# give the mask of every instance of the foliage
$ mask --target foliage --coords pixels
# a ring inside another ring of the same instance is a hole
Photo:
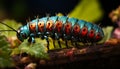
[[[7,41],[6,37],[0,34],[0,68],[8,67],[13,66],[12,60],[10,56],[11,51],[10,46],[10,45]]]
[[[2,22],[17,30],[21,25],[21,23],[19,23],[14,20],[11,20],[7,19],[3,21]],[[7,37],[16,36],[16,32],[10,31],[6,31],[2,32],[2,35],[5,35]],[[12,30],[10,28],[4,25],[3,26],[0,22],[0,30]]]
[[[37,58],[44,59],[48,59],[49,58],[47,52],[45,45],[42,45],[44,44],[40,42],[40,39],[36,38],[36,43],[30,44],[27,40],[27,39],[23,42],[22,42],[18,48],[13,49],[12,53],[10,54],[13,55],[18,54],[27,53],[27,54]]]
[[[104,28],[102,28],[104,33],[104,38],[100,41],[98,42],[100,43],[104,43],[105,41],[110,39],[112,34],[113,28],[112,26],[108,26]]]
[[[90,2],[87,0],[81,0],[78,4],[69,14],[70,17],[75,17],[76,18],[85,20],[90,22],[94,22],[98,20],[102,17],[103,13],[103,12],[98,1],[99,0],[91,0]]]

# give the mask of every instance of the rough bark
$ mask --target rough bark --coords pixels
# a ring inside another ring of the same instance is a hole
[[[108,67],[117,67],[117,66],[120,62],[119,63],[120,59],[119,61],[120,55],[120,46],[119,44],[117,45],[105,45],[89,46],[85,46],[82,48],[70,48],[55,50],[49,51],[49,53],[48,53],[50,57],[50,59],[46,60],[41,59],[37,59],[33,57],[29,56],[22,56],[20,59],[19,57],[17,61],[16,59],[16,65],[17,63],[18,67],[21,67],[26,65],[26,66],[31,63],[36,63],[33,65],[37,64],[37,66],[35,67],[40,68],[64,68],[62,69],[70,68],[75,67],[73,68],[79,67],[83,67],[81,68],[88,67],[94,67],[94,65],[98,67],[103,67],[101,68]]]

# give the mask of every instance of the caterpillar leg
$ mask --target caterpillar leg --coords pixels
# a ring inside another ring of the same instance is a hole
[[[55,33],[55,39],[57,39],[59,46],[61,49],[61,44],[59,39],[60,39],[59,35],[60,37],[60,34]]]
[[[61,48],[61,44],[59,38],[57,41],[60,48]],[[55,44],[55,40],[53,38],[53,42],[54,48],[56,48]]]
[[[47,48],[49,51],[49,43],[48,36],[44,36],[45,40],[46,38],[47,44]]]
[[[68,43],[66,39],[65,42],[67,49],[68,47]]]
[[[55,39],[53,39],[53,44],[55,49],[56,48],[55,43]]]
[[[28,40],[28,42],[35,43],[35,41],[34,34],[30,34],[30,36]]]
[[[77,44],[78,40],[79,39],[72,37],[71,42],[72,45],[77,47],[78,49],[78,42]]]
[[[61,44],[59,39],[58,42],[59,46],[61,49]]]
[[[74,47],[74,37],[72,35],[71,41],[71,43]]]
[[[75,45],[78,49],[79,47],[79,45],[76,40]]]
[[[34,37],[30,37],[28,40],[28,42],[35,43],[35,38]]]
[[[86,38],[82,38],[80,39],[82,43],[86,46],[88,46],[88,40]]]

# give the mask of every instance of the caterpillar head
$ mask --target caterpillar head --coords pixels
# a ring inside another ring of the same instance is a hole
[[[17,38],[21,41],[23,42],[25,38],[26,39],[29,35],[29,30],[27,26],[23,26],[19,28],[17,32]]]

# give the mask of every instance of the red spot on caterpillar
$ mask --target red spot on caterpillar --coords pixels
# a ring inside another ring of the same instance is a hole
[[[78,35],[80,31],[80,29],[79,25],[75,25],[73,28],[73,31],[74,35]]]
[[[40,32],[44,32],[44,22],[42,21],[40,22],[38,22],[38,31]]]
[[[95,35],[94,30],[90,30],[89,35],[88,33],[88,37],[91,39],[94,38]]]
[[[35,32],[36,30],[36,23],[30,23],[29,27],[31,32]]]
[[[83,27],[82,32],[81,30],[81,34],[83,37],[87,35],[88,31],[87,27]]]
[[[66,35],[71,34],[71,26],[72,28],[71,23],[67,23],[66,25],[65,23],[65,33],[68,34]]]
[[[52,31],[53,25],[54,24],[52,20],[48,20],[50,21],[47,21],[46,27],[47,31]]]
[[[62,29],[62,21],[57,21],[56,23],[55,30],[60,33]]]
[[[96,36],[96,41],[100,40],[101,38],[100,33],[97,33]]]

